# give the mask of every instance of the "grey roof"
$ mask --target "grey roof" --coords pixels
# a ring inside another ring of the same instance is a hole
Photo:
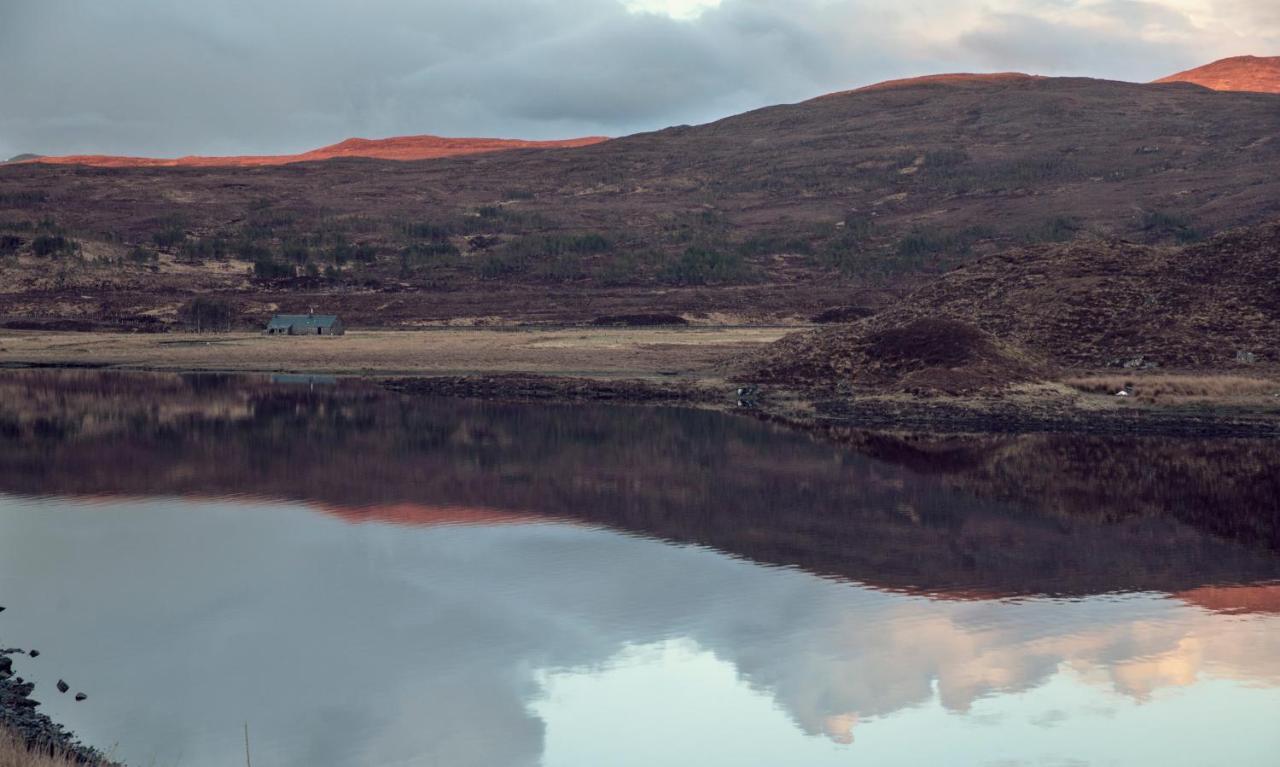
[[[268,329],[278,328],[283,329],[291,327],[308,329],[321,328],[330,328],[338,323],[338,317],[334,315],[287,315],[281,314],[273,317],[268,324]]]

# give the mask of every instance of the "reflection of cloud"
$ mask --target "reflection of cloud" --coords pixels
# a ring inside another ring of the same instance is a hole
[[[1053,727],[1065,721],[1068,717],[1067,713],[1059,709],[1053,709],[1044,712],[1032,718],[1032,724],[1039,727]]]
[[[834,742],[845,745],[853,744],[854,738],[853,730],[857,723],[859,718],[857,713],[847,713],[831,715],[824,720],[822,730],[824,734]]]
[[[161,760],[180,752],[189,766],[234,759],[232,733],[246,718],[280,763],[378,763],[430,759],[442,764],[537,764],[549,733],[527,703],[538,697],[540,673],[551,668],[596,675],[626,648],[680,638],[713,655],[811,735],[846,743],[871,722],[935,700],[952,712],[967,712],[986,697],[1034,689],[1068,670],[1097,689],[1144,702],[1160,690],[1214,677],[1280,687],[1280,618],[1267,615],[1226,616],[1156,595],[1106,596],[1080,600],[952,601],[886,593],[729,558],[715,552],[563,525],[450,526],[427,528],[345,524],[300,508],[170,502],[78,503],[0,498],[0,584],[5,584],[7,643],[33,644],[46,652],[28,674],[46,687],[57,672],[90,692],[94,708],[48,700],[52,714],[95,742],[124,741],[134,762],[152,757],[138,743],[154,744]],[[329,741],[336,721],[353,722],[340,749]]]

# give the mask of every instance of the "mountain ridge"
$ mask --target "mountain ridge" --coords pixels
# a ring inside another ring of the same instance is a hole
[[[1191,83],[1217,91],[1229,91],[1280,94],[1280,56],[1268,57],[1246,55],[1226,58],[1155,80],[1154,84]]]
[[[425,134],[378,139],[350,138],[337,143],[296,154],[272,155],[201,156],[192,155],[175,158],[158,158],[93,154],[54,156],[21,156],[20,162],[56,165],[81,165],[95,167],[260,167],[343,158],[357,158],[408,161],[433,159],[525,149],[572,148],[590,145],[607,141],[607,137],[593,136],[559,140],[529,140],[486,138],[452,138]]]

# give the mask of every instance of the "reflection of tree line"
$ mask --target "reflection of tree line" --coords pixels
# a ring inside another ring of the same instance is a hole
[[[370,506],[395,506],[404,520],[403,505],[473,507],[550,515],[716,547],[760,562],[795,565],[888,587],[971,593],[1012,592],[1084,593],[1120,589],[1176,590],[1215,582],[1280,577],[1276,548],[1277,447],[1253,442],[1139,442],[1070,437],[1005,437],[947,440],[855,433],[839,434],[854,450],[750,421],[702,411],[596,406],[535,406],[394,397],[363,386],[310,390],[230,377],[27,373],[0,381],[0,491],[43,494],[213,495],[242,494],[303,500],[341,508],[348,520]]]

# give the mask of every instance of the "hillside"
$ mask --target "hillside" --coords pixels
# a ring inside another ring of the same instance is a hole
[[[751,112],[700,126],[680,126],[573,149],[526,149],[413,162],[348,159],[259,167],[106,168],[30,163],[0,167],[0,289],[7,293],[1,320],[64,319],[133,327],[171,324],[196,291],[231,303],[246,327],[278,308],[325,306],[358,325],[401,326],[429,320],[468,318],[580,321],[605,313],[653,311],[749,320],[803,317],[837,304],[881,306],[947,269],[987,255],[1048,243],[1120,238],[1153,245],[1194,242],[1229,227],[1258,223],[1280,213],[1280,96],[1080,79],[997,76],[910,81]]]
[[[533,141],[481,138],[450,138],[422,135],[370,140],[355,138],[307,152],[289,155],[241,156],[188,156],[170,159],[102,155],[49,156],[23,155],[13,159],[49,164],[76,165],[119,168],[144,167],[255,167],[319,161],[341,158],[362,158],[407,161],[435,159],[473,154],[537,148],[568,148],[591,145],[608,139],[595,137],[550,141]]]
[[[1207,242],[1179,247],[1155,247],[1115,241],[1098,241],[1015,249],[965,265],[914,292],[890,308],[856,324],[790,336],[749,361],[747,378],[777,381],[849,382],[964,391],[1035,378],[1037,363],[1079,368],[1132,367],[1243,369],[1238,353],[1252,354],[1257,362],[1273,362],[1280,336],[1280,222],[1228,232]]]
[[[1157,83],[1185,82],[1197,84],[1218,91],[1236,91],[1270,93],[1280,93],[1280,56],[1272,57],[1240,56],[1221,60],[1160,79]]]

